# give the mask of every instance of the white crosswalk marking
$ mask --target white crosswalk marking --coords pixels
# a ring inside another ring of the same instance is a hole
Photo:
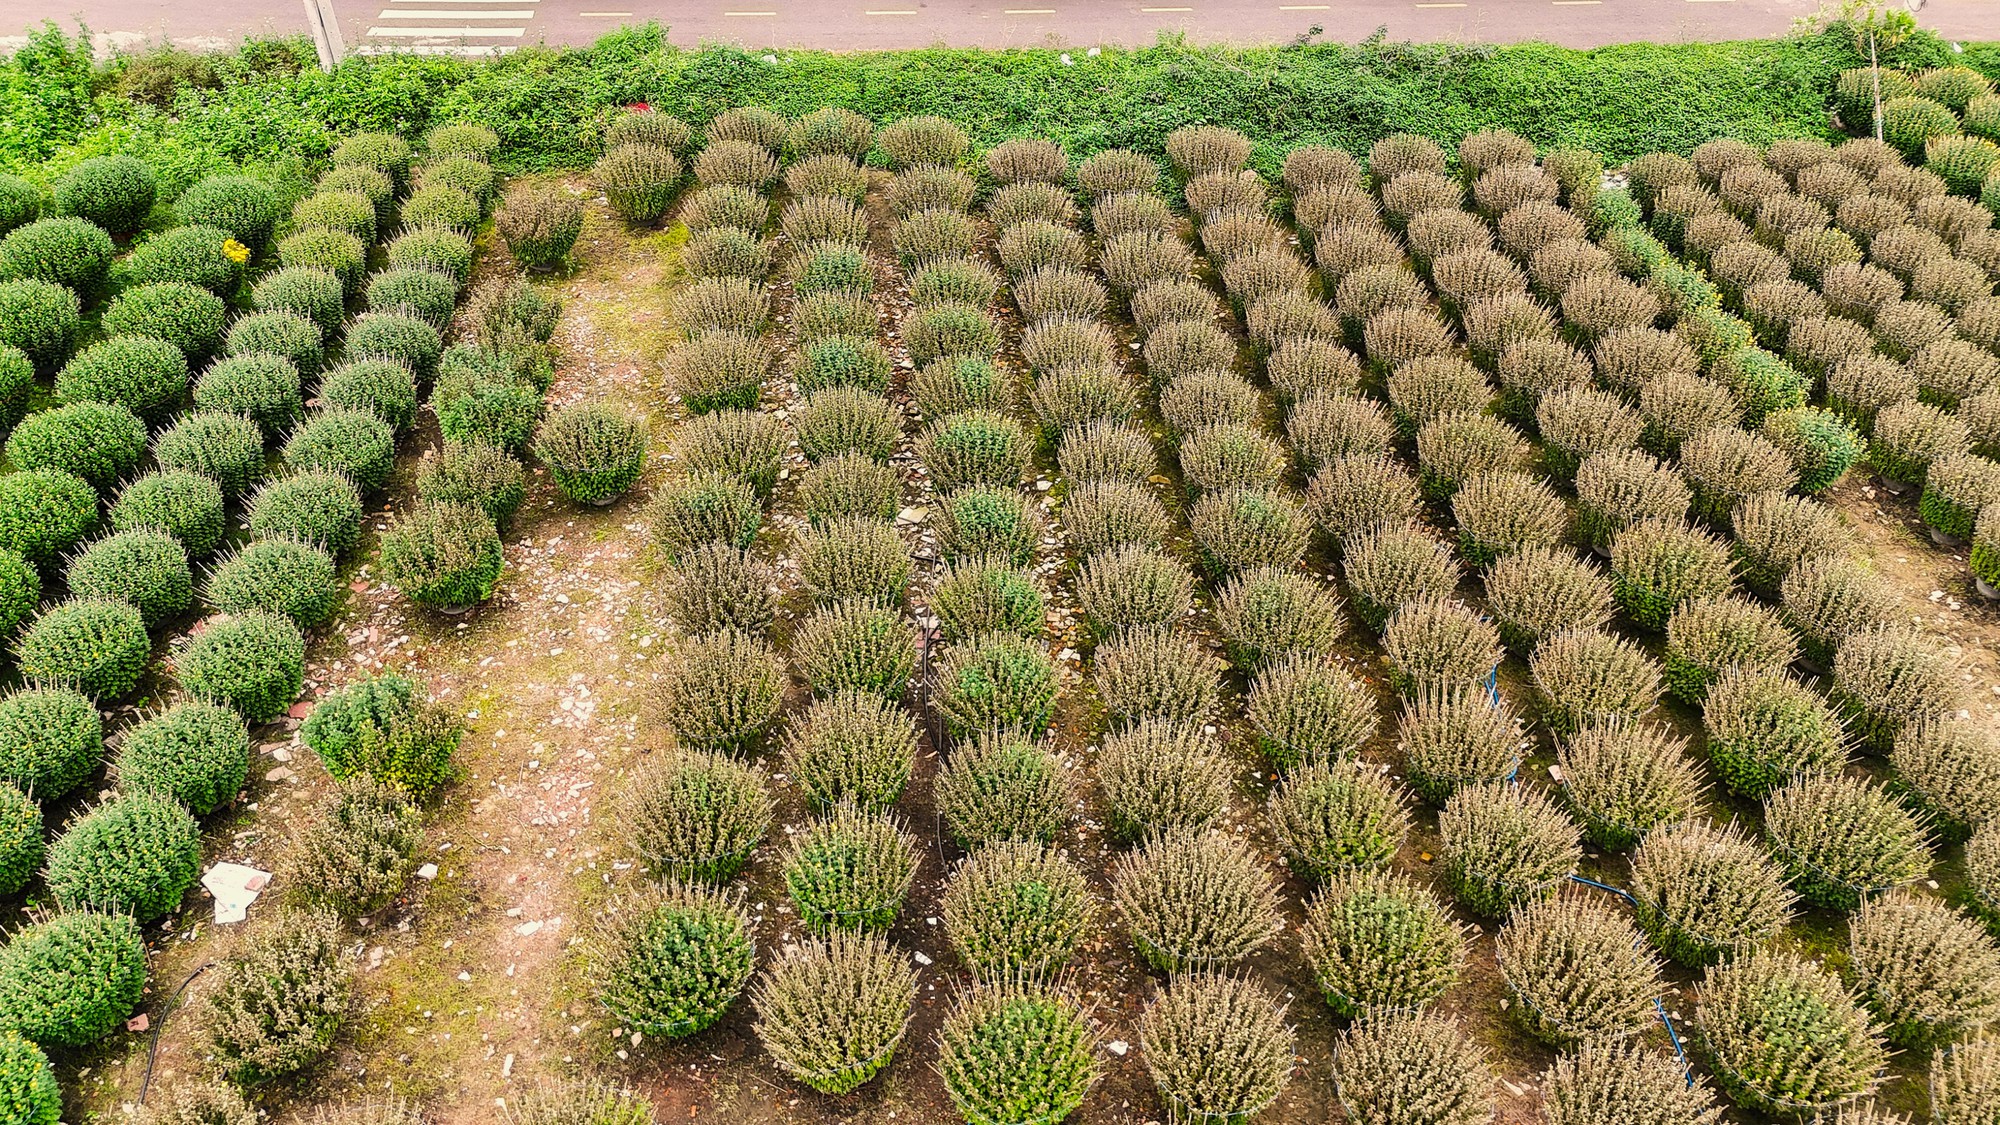
[[[531,11],[476,10],[460,11],[392,9],[384,10],[378,15],[377,19],[412,19],[441,20],[461,19],[472,20],[529,20],[535,13]]]
[[[382,38],[482,38],[497,37],[520,38],[524,33],[525,28],[468,27],[371,27],[368,32],[369,37]]]
[[[373,44],[363,43],[357,53],[377,54],[395,51],[470,57],[491,56],[516,49],[510,45],[473,43],[466,40],[516,40],[524,38],[528,25],[538,13],[540,0],[376,0],[383,5],[365,35]]]

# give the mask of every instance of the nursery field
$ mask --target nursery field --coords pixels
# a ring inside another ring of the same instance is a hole
[[[1821,137],[1734,137],[1618,159],[1482,126],[1451,140],[1393,131],[1351,151],[1197,123],[1089,152],[930,115],[745,105],[695,119],[639,106],[606,117],[588,170],[520,171],[500,133],[470,121],[334,137],[323,160],[190,177],[113,150],[0,182],[0,613],[10,686],[0,698],[0,1125],[133,1120],[151,1125],[768,1122],[1346,1121],[1371,1125],[1991,1124],[2000,1112],[2000,96],[1973,68],[1840,72]]]

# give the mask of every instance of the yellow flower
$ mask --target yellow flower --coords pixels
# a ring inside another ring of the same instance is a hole
[[[222,251],[232,262],[241,265],[248,261],[250,254],[249,248],[230,237],[222,245]]]

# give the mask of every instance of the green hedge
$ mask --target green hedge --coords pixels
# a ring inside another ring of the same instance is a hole
[[[603,121],[621,105],[641,101],[699,123],[729,105],[760,104],[792,116],[829,103],[853,108],[879,121],[932,112],[962,122],[983,146],[1022,133],[1058,138],[1077,155],[1122,144],[1156,152],[1170,129],[1198,120],[1230,124],[1259,141],[1259,163],[1272,170],[1282,149],[1317,141],[1360,151],[1384,133],[1409,129],[1450,141],[1475,128],[1504,125],[1542,145],[1587,145],[1616,162],[1655,148],[1682,151],[1721,133],[1761,142],[1774,137],[1823,134],[1835,75],[1861,62],[1846,32],[1728,43],[1630,44],[1580,52],[1547,45],[1312,44],[1250,49],[1193,46],[1168,37],[1153,47],[1069,53],[1047,50],[789,51],[770,55],[717,46],[688,51],[669,46],[657,25],[623,29],[584,49],[529,48],[493,61],[404,55],[352,58],[331,75],[319,73],[304,42],[253,43],[208,63],[196,83],[181,82],[169,113],[116,95],[121,60],[94,72],[78,44],[49,24],[0,68],[0,166],[46,178],[92,154],[127,150],[148,159],[168,198],[200,175],[232,163],[279,164],[324,153],[332,138],[369,129],[413,137],[446,120],[483,121],[504,138],[503,163],[516,170],[587,166],[597,154]],[[1928,63],[1945,48],[1925,35],[1896,59],[1906,66]],[[1981,66],[2000,60],[2000,48],[1977,44],[1963,57]]]

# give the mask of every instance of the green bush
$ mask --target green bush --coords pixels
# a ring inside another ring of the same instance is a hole
[[[209,477],[186,471],[154,471],[143,475],[125,487],[111,507],[108,520],[114,531],[158,530],[176,538],[192,560],[209,555],[221,541],[226,531],[225,500],[218,484]]]
[[[1043,985],[1016,981],[977,983],[967,989],[938,1032],[938,1072],[959,1116],[969,1122],[1059,1123],[1077,1110],[1100,1078],[1102,1069],[1096,1057],[1097,1036],[1083,1007],[1068,994]]]
[[[193,602],[193,579],[186,552],[179,541],[162,530],[117,531],[89,545],[70,561],[65,578],[72,596],[129,603],[138,609],[149,628],[159,626],[183,614]]]
[[[384,532],[381,547],[382,576],[412,601],[455,614],[491,597],[504,565],[502,546],[495,526],[484,511],[464,504],[421,501]]]
[[[141,793],[118,794],[72,822],[50,847],[45,879],[50,892],[65,909],[131,914],[144,924],[176,910],[184,894],[196,881],[202,857],[199,825],[184,808],[167,798]]]
[[[302,375],[317,374],[325,360],[325,349],[319,328],[311,321],[291,312],[274,311],[249,314],[237,320],[231,327],[225,339],[224,352],[230,357],[282,357]]]
[[[457,287],[450,277],[427,269],[403,267],[380,271],[370,276],[365,298],[366,307],[372,312],[393,313],[416,317],[441,332],[448,327],[457,305]],[[333,323],[321,322],[323,330],[330,333],[339,325],[342,311],[336,299]],[[333,291],[338,297],[338,286]]]
[[[0,547],[16,552],[32,563],[45,567],[78,543],[97,523],[97,498],[89,483],[74,474],[56,469],[23,468],[0,476]]]
[[[106,306],[99,325],[109,337],[151,337],[171,343],[190,362],[213,354],[222,340],[227,314],[225,303],[214,294],[186,282],[170,281],[138,285],[124,290]]]
[[[612,502],[634,484],[646,466],[649,436],[644,423],[632,418],[629,412],[602,405],[589,404],[565,408],[546,417],[536,435],[535,454],[549,470],[558,489],[575,502],[599,506]]]
[[[1308,905],[1302,935],[1305,957],[1325,1001],[1339,1015],[1356,1019],[1374,1011],[1415,1010],[1429,1004],[1457,982],[1464,958],[1465,935],[1431,891],[1404,875],[1369,867],[1354,867],[1332,873],[1324,890]]]
[[[137,467],[145,451],[146,425],[124,405],[87,402],[76,402],[35,413],[24,419],[6,441],[6,454],[17,468],[29,470],[57,470],[83,479],[102,492]]]
[[[177,282],[195,285],[226,299],[239,285],[249,250],[231,239],[226,231],[211,227],[185,226],[174,228],[148,238],[138,244],[122,263],[122,275],[130,284]]]
[[[17,930],[0,953],[0,1024],[45,1047],[88,1047],[120,1027],[140,1001],[147,979],[147,956],[140,928],[129,915],[83,911],[59,914]]]
[[[283,714],[298,696],[303,685],[304,638],[293,622],[266,611],[252,611],[232,616],[209,618],[177,653],[173,662],[180,684],[196,698],[231,706],[252,724],[268,722]]]
[[[470,233],[475,231],[484,215],[482,203],[470,193],[438,181],[421,187],[402,202],[398,213],[405,229],[439,227]]]
[[[42,810],[35,800],[14,784],[0,784],[0,894],[11,896],[19,893],[37,874],[45,857]]]
[[[917,975],[899,952],[883,938],[836,934],[826,941],[813,940],[790,949],[767,972],[755,996],[758,1038],[782,1071],[823,1094],[851,1093],[888,1065],[904,1034],[917,993]]]
[[[340,280],[344,297],[351,297],[359,293],[367,268],[367,246],[358,238],[347,232],[321,228],[298,231],[281,240],[276,249],[279,264],[287,268],[312,268],[330,273]]]
[[[158,184],[153,172],[142,160],[126,155],[107,155],[89,158],[76,165],[54,185],[51,201],[57,213],[81,217],[113,232],[128,233],[138,229],[152,209],[158,194]]]
[[[417,694],[417,685],[397,673],[383,673],[330,692],[316,705],[301,728],[301,739],[318,755],[330,774],[340,781],[362,775],[407,791],[421,800],[456,774],[452,759],[463,732],[455,717],[437,705],[425,703]]]
[[[1266,820],[1294,871],[1316,880],[1353,867],[1381,867],[1392,859],[1408,831],[1409,819],[1398,790],[1387,778],[1366,769],[1320,762],[1304,766],[1288,774],[1267,803]]]
[[[849,602],[825,607],[801,622],[792,639],[792,658],[796,669],[814,695],[823,698],[849,689],[899,701],[905,692],[916,663],[916,640],[898,612],[884,607]]]
[[[338,783],[336,793],[296,832],[286,853],[285,872],[309,902],[332,909],[347,918],[382,908],[402,889],[412,860],[423,839],[422,812],[402,791],[363,776]]]
[[[42,585],[38,572],[20,553],[8,548],[0,548],[0,636],[10,636],[36,607],[40,600]]]
[[[217,612],[234,615],[260,609],[290,619],[302,629],[313,629],[331,619],[342,597],[334,558],[323,549],[301,542],[283,539],[261,539],[248,544],[214,566],[203,587],[203,600]]]
[[[419,381],[429,382],[443,348],[442,339],[437,329],[425,320],[402,313],[365,313],[349,325],[343,343],[343,354],[346,359],[383,359],[403,364],[412,370]]]
[[[318,327],[323,339],[329,339],[337,332],[345,317],[345,299],[341,279],[328,270],[307,266],[287,266],[268,273],[257,282],[252,291],[252,305],[257,309],[268,312],[288,312],[309,320]]]
[[[251,488],[264,470],[265,450],[260,429],[254,421],[243,416],[212,411],[197,411],[178,420],[154,441],[154,458],[162,471],[193,471],[214,480],[227,497],[236,498]]]
[[[425,458],[415,483],[417,497],[425,502],[469,505],[486,513],[499,532],[504,530],[525,496],[525,469],[520,462],[505,450],[484,442],[447,441],[441,456]],[[361,509],[357,498],[353,509],[357,536]]]
[[[366,494],[385,489],[394,466],[395,434],[392,427],[371,412],[335,409],[319,412],[295,430],[282,449],[285,462],[294,470],[326,470],[348,477]]]
[[[170,798],[198,816],[206,816],[235,798],[246,780],[251,754],[250,740],[242,719],[235,712],[211,703],[192,702],[180,704],[129,729],[121,743],[116,766],[121,791],[147,793]]]
[[[1735,1103],[1759,1112],[1801,1113],[1841,1105],[1873,1089],[1887,1055],[1878,1029],[1840,980],[1821,966],[1790,953],[1760,949],[1710,970],[1697,991],[1695,1020],[1701,1031],[1698,1043],[1719,1083]],[[1788,1032],[1773,1036],[1768,1029],[1781,1021]]]
[[[605,1011],[624,1028],[641,1035],[673,1040],[693,1035],[719,1020],[740,994],[756,967],[752,923],[736,900],[714,890],[668,885],[631,897],[603,916],[586,945],[587,977]]]
[[[104,735],[102,719],[89,698],[70,688],[28,688],[0,697],[0,778],[43,801],[59,800],[94,772],[103,750]]]
[[[402,137],[386,132],[363,132],[351,135],[334,148],[330,158],[333,167],[360,166],[376,169],[390,176],[400,188],[405,184],[412,159],[411,146]]]
[[[613,211],[626,221],[641,225],[652,225],[670,209],[683,169],[671,150],[658,145],[629,143],[610,148],[597,162],[592,171],[592,177],[604,193]]]
[[[386,260],[391,267],[430,269],[451,277],[461,289],[470,278],[473,256],[472,242],[464,235],[454,230],[433,227],[408,230],[392,240],[386,248]]]
[[[1034,732],[1047,727],[1052,712],[1056,688],[1054,668],[1042,646],[1017,637],[997,633],[945,649],[937,664],[934,704],[955,736],[1013,728]]]
[[[66,684],[101,702],[110,702],[131,693],[143,673],[152,648],[140,610],[126,602],[79,597],[59,604],[41,613],[20,638],[16,652],[17,665],[23,677],[36,684]]]
[[[34,278],[0,280],[0,344],[19,349],[42,371],[52,371],[68,358],[81,323],[81,302],[76,292],[60,283]],[[14,408],[9,421],[17,420],[22,409]]]
[[[448,441],[488,444],[516,454],[524,450],[543,409],[542,395],[533,385],[513,379],[503,370],[496,370],[494,357],[471,351],[471,364],[461,366],[457,359],[469,355],[465,345],[457,345],[440,359],[441,372],[428,401],[439,419],[440,430]]]
[[[55,397],[62,402],[99,402],[124,406],[143,420],[156,424],[178,407],[188,392],[187,360],[178,348],[166,340],[143,336],[115,336],[85,348],[72,357],[57,374],[54,384]]]
[[[0,235],[36,218],[40,212],[43,204],[43,189],[24,177],[10,173],[0,174]]]
[[[1921,879],[1931,867],[1927,825],[1881,788],[1838,775],[1808,775],[1795,779],[1765,799],[1765,828],[1775,854],[1787,869],[1790,881],[1805,901],[1823,909],[1853,911],[1865,897]]]
[[[432,127],[425,135],[423,144],[429,159],[435,161],[457,158],[469,158],[482,162],[489,162],[499,153],[502,143],[498,134],[486,126],[468,122],[453,122]]]
[[[519,188],[511,192],[495,216],[495,226],[505,240],[514,259],[526,270],[545,271],[559,268],[569,257],[582,228],[583,212],[581,201],[568,192],[552,189]]]
[[[13,1031],[0,1031],[0,1112],[23,1125],[59,1125],[62,1112],[62,1093],[47,1059],[35,1045]]]
[[[819,934],[837,930],[881,931],[892,925],[911,886],[921,854],[915,842],[892,817],[865,812],[846,801],[799,833],[786,853],[783,871],[786,888],[803,924]]]
[[[222,1075],[239,1086],[248,1086],[293,1074],[315,1062],[329,1047],[345,1019],[351,999],[353,964],[337,917],[330,912],[280,910],[258,924],[235,952],[219,963],[195,1013],[198,1046]]]
[[[400,433],[407,431],[413,423],[417,408],[418,376],[407,364],[391,358],[359,358],[346,361],[323,376],[316,398],[322,408],[366,411],[374,414]]]
[[[86,299],[93,297],[105,283],[115,251],[110,236],[100,227],[77,217],[43,218],[16,228],[0,239],[0,279],[32,279],[64,285]]]
[[[281,205],[278,193],[263,181],[242,175],[218,174],[197,181],[178,197],[174,204],[176,216],[184,224],[210,226],[225,230],[239,242],[256,252],[264,247],[279,217]]]

